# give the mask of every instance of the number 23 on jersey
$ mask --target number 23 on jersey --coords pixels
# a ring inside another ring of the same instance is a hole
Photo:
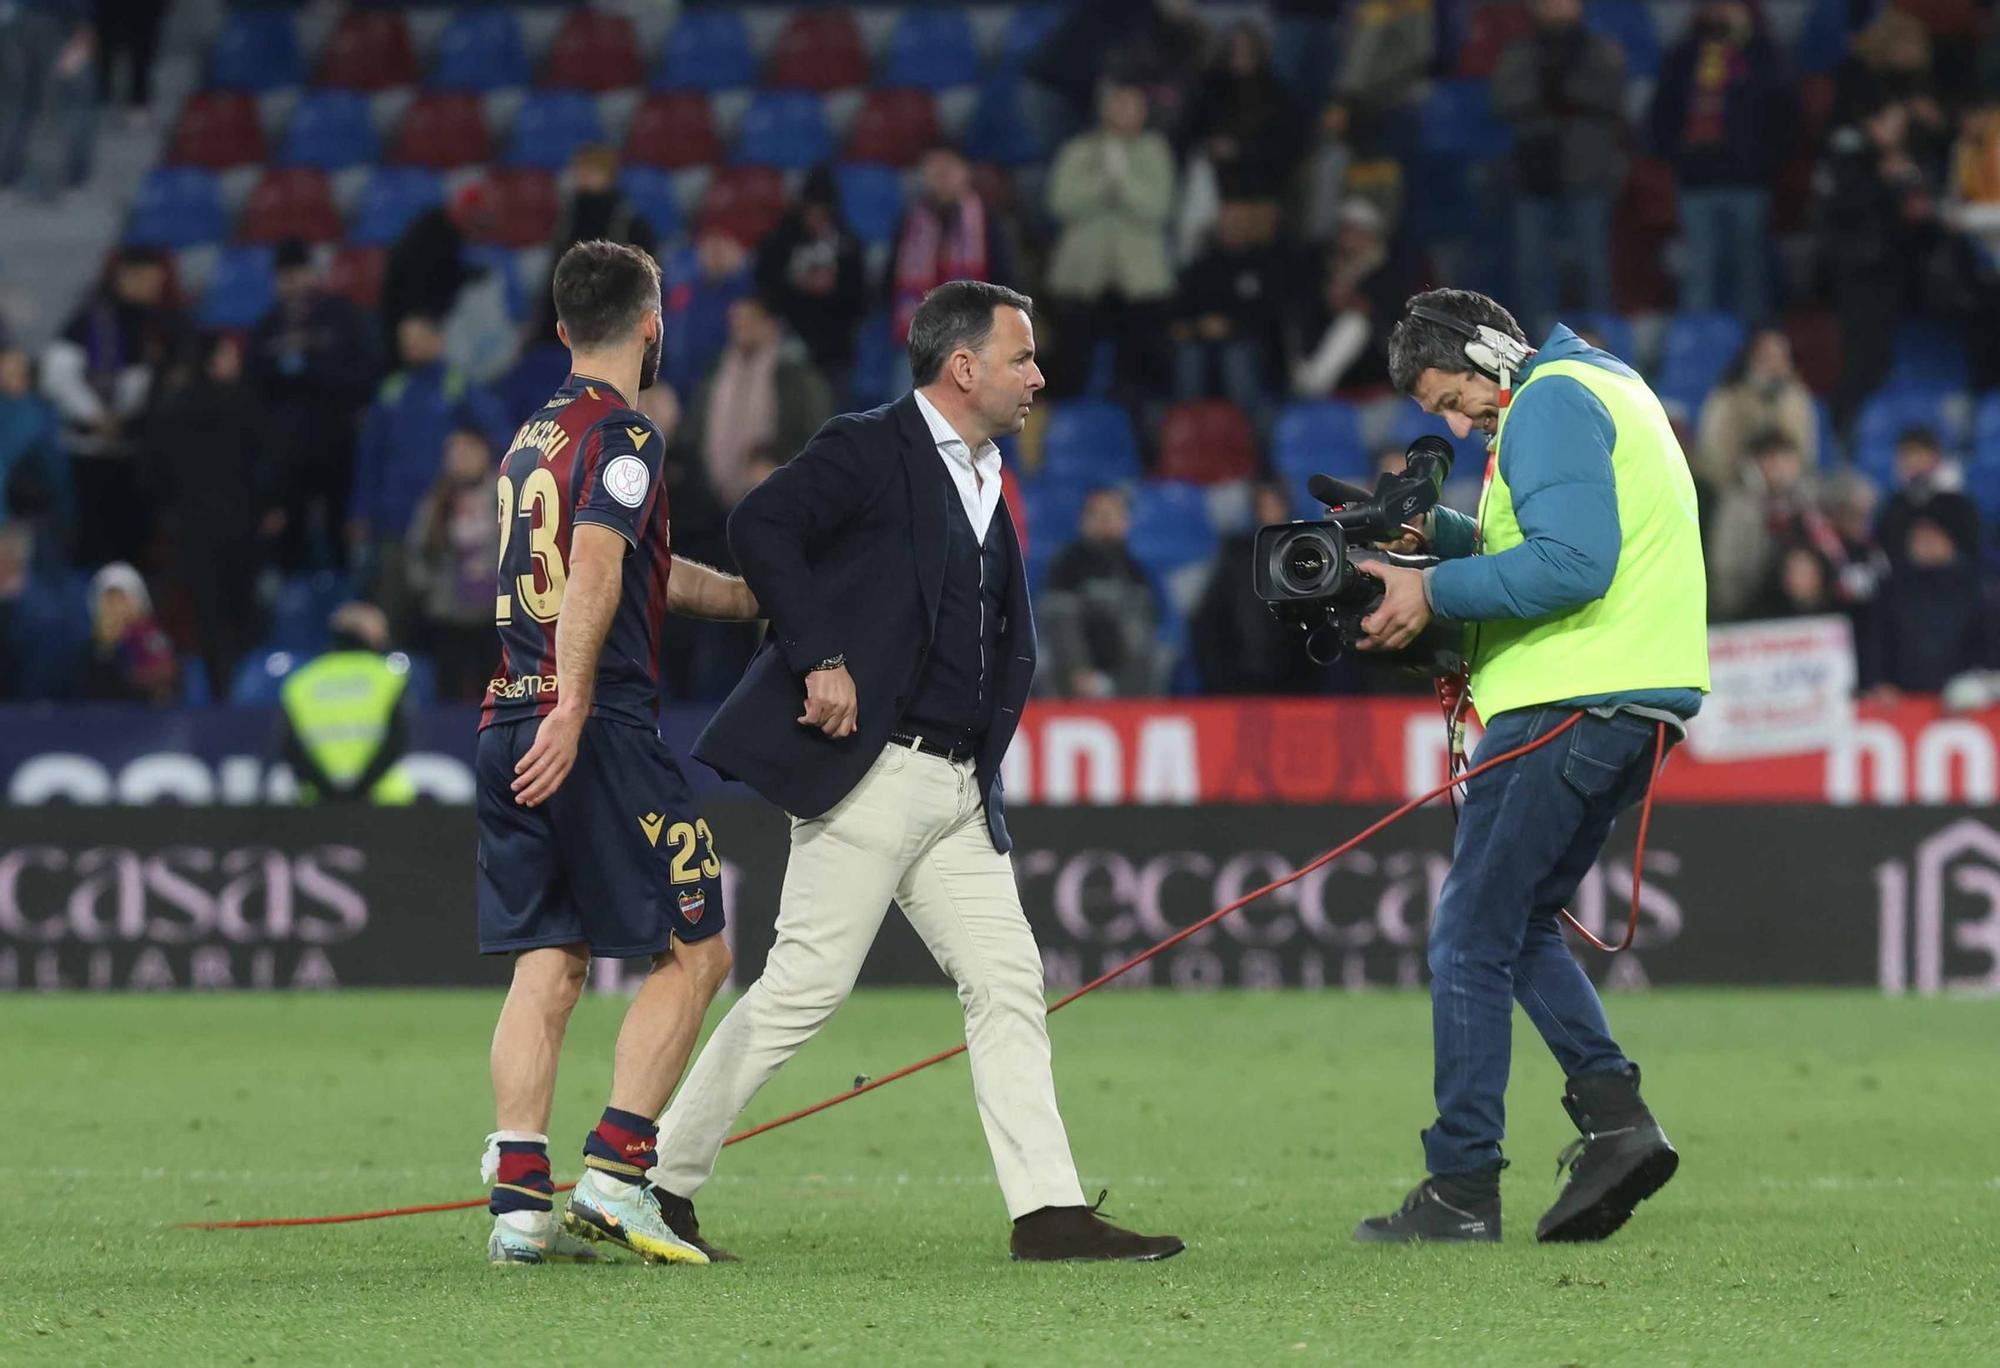
[[[538,462],[518,483],[504,469],[498,480],[498,509],[500,542],[499,565],[504,585],[517,519],[527,524],[520,532],[527,538],[528,563],[515,574],[512,592],[496,596],[496,625],[511,624],[517,606],[536,622],[553,622],[560,613],[566,586],[566,571],[560,539],[564,503],[553,471]]]

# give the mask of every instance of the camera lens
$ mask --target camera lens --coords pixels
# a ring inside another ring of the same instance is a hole
[[[1332,563],[1333,548],[1322,535],[1304,531],[1281,548],[1276,559],[1280,578],[1287,592],[1299,595],[1310,595],[1323,591]]]

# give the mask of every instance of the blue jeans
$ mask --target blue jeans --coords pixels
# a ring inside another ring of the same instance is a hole
[[[1555,321],[1558,307],[1558,257],[1566,253],[1572,258],[1578,281],[1580,310],[1585,313],[1605,313],[1611,310],[1610,222],[1611,197],[1601,192],[1575,192],[1549,197],[1517,195],[1512,211],[1516,314],[1533,338],[1543,337]]]
[[[1731,187],[1682,190],[1680,204],[1686,258],[1679,305],[1684,311],[1733,313],[1753,323],[1765,318],[1770,307],[1767,269],[1769,192],[1760,188]],[[1723,289],[1725,276],[1730,290]]]
[[[1472,781],[1462,804],[1451,870],[1444,884],[1430,936],[1437,1122],[1423,1134],[1427,1167],[1434,1174],[1462,1173],[1499,1162],[1504,1131],[1504,1097],[1509,1075],[1513,1000],[1519,1000],[1568,1077],[1626,1069],[1628,1062],[1612,1038],[1597,992],[1563,941],[1558,915],[1596,859],[1618,815],[1643,795],[1654,759],[1654,723],[1623,712],[1608,719],[1588,714],[1559,738]],[[1550,733],[1573,711],[1560,707],[1519,708],[1493,717],[1474,759],[1482,762]]]

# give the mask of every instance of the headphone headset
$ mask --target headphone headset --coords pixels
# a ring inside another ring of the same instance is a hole
[[[1510,397],[1513,377],[1534,353],[1534,349],[1499,330],[1487,325],[1474,325],[1430,307],[1412,304],[1408,311],[1408,316],[1440,325],[1466,338],[1463,349],[1465,357],[1474,369],[1497,382],[1501,392],[1500,402],[1504,406]]]

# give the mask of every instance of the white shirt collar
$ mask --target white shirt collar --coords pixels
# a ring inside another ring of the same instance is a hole
[[[983,540],[1000,500],[1000,480],[1002,457],[996,443],[989,438],[975,453],[935,406],[919,389],[913,394],[932,436],[937,450],[959,494],[969,520]]]
[[[996,467],[1000,459],[1000,453],[996,443],[989,438],[976,452],[969,451],[969,445],[928,397],[919,390],[914,390],[914,397],[937,446],[942,451],[979,466],[982,476],[986,474],[989,461]]]

